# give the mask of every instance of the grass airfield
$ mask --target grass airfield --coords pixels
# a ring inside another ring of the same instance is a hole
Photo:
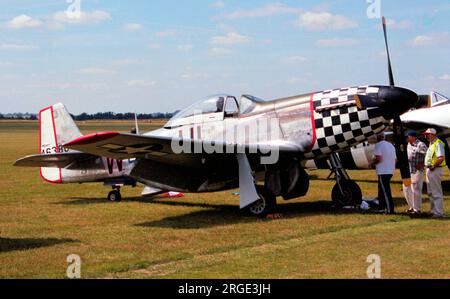
[[[315,171],[308,197],[288,202],[280,202],[279,210],[283,217],[274,221],[242,216],[238,209],[239,199],[231,191],[209,194],[191,194],[175,199],[139,199],[142,187],[122,189],[123,203],[110,203],[105,198],[110,189],[99,184],[73,185],[50,185],[40,180],[38,169],[13,168],[12,163],[18,158],[38,152],[38,131],[37,122],[0,121],[0,274],[0,278],[66,278],[67,258],[71,253],[81,256],[83,278],[366,278],[367,257],[373,253],[381,256],[382,278],[450,278],[450,220],[413,219],[405,215],[385,216],[346,211],[340,212],[332,210],[330,196],[333,181],[326,180],[329,171]],[[107,130],[130,131],[133,122],[87,122],[78,124],[83,133]],[[365,197],[374,197],[377,193],[376,176],[373,171],[356,171],[349,174],[359,182]],[[400,179],[397,174],[392,187],[398,211],[404,211],[407,207],[402,195]],[[160,122],[142,124],[141,131],[150,130],[161,126]],[[430,211],[429,201],[425,198],[424,211]],[[450,214],[450,203],[448,195],[446,201],[447,214]],[[450,181],[450,172],[446,168],[445,179]]]

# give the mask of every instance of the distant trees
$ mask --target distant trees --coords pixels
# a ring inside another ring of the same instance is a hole
[[[77,121],[96,120],[135,120],[135,113],[122,113],[104,112],[100,113],[91,114],[83,113],[79,115],[72,115],[73,119]],[[175,113],[161,113],[157,113],[145,114],[138,114],[137,116],[139,120],[165,119],[171,118]]]
[[[0,119],[3,120],[37,120],[37,116],[36,114],[24,113],[10,113],[6,114],[0,114]]]
[[[79,115],[71,115],[73,119],[77,121],[98,120],[134,120],[136,114],[132,113],[122,113],[106,112],[101,113],[97,113],[93,114],[83,113]],[[8,114],[0,114],[0,119],[5,120],[37,120],[37,114],[23,113],[10,113]],[[137,116],[139,120],[168,119],[174,117],[175,113],[159,113],[142,114],[138,114]]]

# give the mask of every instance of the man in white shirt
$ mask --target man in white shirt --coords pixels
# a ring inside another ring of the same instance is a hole
[[[391,181],[396,169],[397,156],[395,147],[390,143],[386,141],[384,133],[377,136],[378,142],[375,147],[373,163],[376,165],[376,169],[378,177],[378,197],[380,205],[380,209],[388,214],[395,214],[395,208],[392,196],[391,189]]]

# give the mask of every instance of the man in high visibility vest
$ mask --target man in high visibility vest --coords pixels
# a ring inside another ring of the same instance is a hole
[[[427,169],[427,183],[428,193],[431,204],[431,211],[433,215],[433,218],[444,218],[444,207],[442,183],[443,167],[446,167],[445,144],[441,140],[437,138],[437,131],[431,128],[424,132],[427,139],[430,143],[425,159],[425,165]]]

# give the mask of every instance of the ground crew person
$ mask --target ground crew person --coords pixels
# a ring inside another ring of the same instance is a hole
[[[391,180],[395,172],[396,168],[397,157],[395,147],[389,142],[385,141],[385,137],[384,133],[377,135],[378,142],[375,147],[374,152],[374,158],[373,162],[376,166],[376,169],[378,177],[378,196],[379,202],[380,212],[384,212],[388,214],[395,214],[395,209],[391,191]]]
[[[431,204],[431,213],[433,214],[433,218],[444,218],[444,207],[442,183],[443,167],[446,167],[445,144],[441,140],[437,138],[437,131],[431,128],[424,132],[427,139],[430,143],[425,160],[425,165],[427,169],[427,183],[428,193]]]
[[[411,173],[412,184],[409,186],[403,186],[404,194],[409,206],[409,210],[407,210],[407,213],[414,214],[421,214],[422,208],[422,198],[423,186],[425,175],[425,157],[428,149],[426,145],[421,141],[417,137],[417,132],[413,131],[409,131],[407,135],[408,143],[407,151],[409,164]]]

